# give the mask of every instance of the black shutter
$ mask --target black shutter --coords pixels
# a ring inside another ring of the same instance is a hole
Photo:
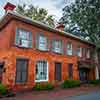
[[[18,45],[20,44],[19,32],[19,28],[17,28],[16,31],[15,40],[15,44]]]
[[[32,32],[30,32],[29,35],[29,39],[30,43],[29,41],[29,47],[32,48],[32,38],[33,40],[32,36]]]
[[[36,48],[39,49],[39,34],[37,32],[36,39]]]

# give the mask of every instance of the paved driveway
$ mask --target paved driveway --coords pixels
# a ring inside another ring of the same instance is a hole
[[[90,93],[86,95],[77,96],[75,97],[71,97],[63,100],[100,100],[100,91],[97,92],[91,93]]]

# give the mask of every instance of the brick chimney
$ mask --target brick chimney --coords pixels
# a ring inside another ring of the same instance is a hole
[[[7,3],[4,7],[6,13],[9,11],[13,11],[16,7],[16,6],[8,2]]]
[[[58,24],[56,28],[57,29],[62,30],[60,31],[64,31],[65,26],[62,24]]]

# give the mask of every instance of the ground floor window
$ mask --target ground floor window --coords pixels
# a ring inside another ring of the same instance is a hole
[[[16,83],[23,83],[27,81],[28,73],[28,59],[26,59],[18,58],[16,61],[16,81],[15,79]]]
[[[73,78],[73,64],[69,63],[71,64],[68,64],[68,78],[72,80]]]
[[[36,79],[34,80],[39,81],[48,81],[48,66],[47,61],[37,61],[36,64],[36,70],[35,68],[36,75]]]

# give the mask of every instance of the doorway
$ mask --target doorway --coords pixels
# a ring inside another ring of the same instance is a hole
[[[81,82],[83,83],[87,83],[89,79],[89,69],[85,68],[80,68],[79,71],[79,77]]]

